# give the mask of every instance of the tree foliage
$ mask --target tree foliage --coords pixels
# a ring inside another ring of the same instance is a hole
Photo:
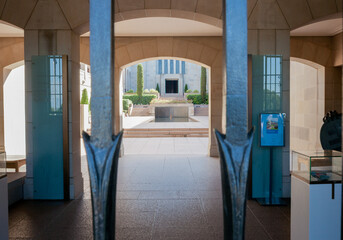
[[[186,85],[185,83],[184,92],[186,92],[187,94],[188,87],[187,83]]]
[[[142,97],[144,85],[143,72],[143,66],[140,64],[138,64],[137,69],[137,95],[140,97]]]
[[[79,103],[84,104],[88,104],[89,102],[88,97],[88,93],[86,88],[84,88],[82,92],[81,102]]]
[[[204,100],[206,96],[206,86],[207,76],[206,69],[205,67],[201,67],[201,96]]]

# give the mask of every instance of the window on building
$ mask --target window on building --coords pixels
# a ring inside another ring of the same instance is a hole
[[[50,64],[50,112],[54,114],[62,114],[62,57],[60,56],[49,56]]]
[[[282,56],[264,56],[264,66],[263,89],[264,105],[263,107],[265,111],[281,111],[281,107],[282,75]]]
[[[174,74],[174,60],[170,60],[170,74]]]
[[[164,74],[168,74],[168,60],[164,60]]]
[[[178,60],[176,60],[176,74],[180,74],[180,61]]]
[[[186,62],[182,61],[182,74],[185,74],[186,72],[185,63]]]
[[[157,63],[157,74],[162,74],[162,60],[158,60]]]

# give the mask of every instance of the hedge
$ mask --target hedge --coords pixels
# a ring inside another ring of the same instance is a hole
[[[202,97],[200,94],[191,94],[187,95],[187,100],[192,100],[193,104],[206,104],[207,106],[208,102],[208,94],[206,94],[205,99],[203,98]]]
[[[125,95],[124,94],[123,99],[127,99],[131,100],[133,104],[138,105],[149,105],[151,101],[155,98],[156,98],[156,95],[154,94],[145,94],[141,97],[140,97],[137,95]]]
[[[126,111],[127,111],[130,105],[132,105],[132,101],[129,99],[123,99],[123,110]]]

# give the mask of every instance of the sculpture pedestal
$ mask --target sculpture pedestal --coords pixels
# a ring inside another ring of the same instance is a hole
[[[332,183],[322,184],[310,184],[292,175],[291,180],[291,240],[298,240],[309,239],[313,240],[320,239],[340,240],[341,214],[341,205],[342,187],[339,183],[334,184],[334,190]]]
[[[0,178],[0,239],[8,239],[9,235],[8,237],[8,188],[7,177],[2,177],[4,178]]]

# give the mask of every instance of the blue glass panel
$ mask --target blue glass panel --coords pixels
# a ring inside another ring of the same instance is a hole
[[[253,56],[252,61],[252,126],[260,126],[260,113],[278,113],[282,112],[282,100],[281,96],[282,86],[282,65],[276,66],[278,63],[282,62],[282,56]],[[270,165],[269,161],[270,155],[270,147],[260,147],[260,131],[258,128],[254,135],[252,154],[252,198],[264,198],[269,197],[269,173]],[[282,147],[274,147],[273,152],[273,197],[282,197]],[[273,63],[275,67],[271,67]]]
[[[32,121],[33,169],[34,199],[63,199],[64,195],[63,188],[63,126],[62,103],[62,56],[32,56]]]
[[[160,74],[162,74],[162,60],[158,60],[157,63],[158,61],[158,69],[157,73]]]
[[[174,60],[170,60],[170,74],[174,74]]]
[[[185,63],[186,62],[182,61],[182,74],[185,74],[186,72]]]
[[[180,61],[178,60],[176,60],[176,74],[180,74]]]
[[[164,60],[164,74],[168,74],[168,60]]]

